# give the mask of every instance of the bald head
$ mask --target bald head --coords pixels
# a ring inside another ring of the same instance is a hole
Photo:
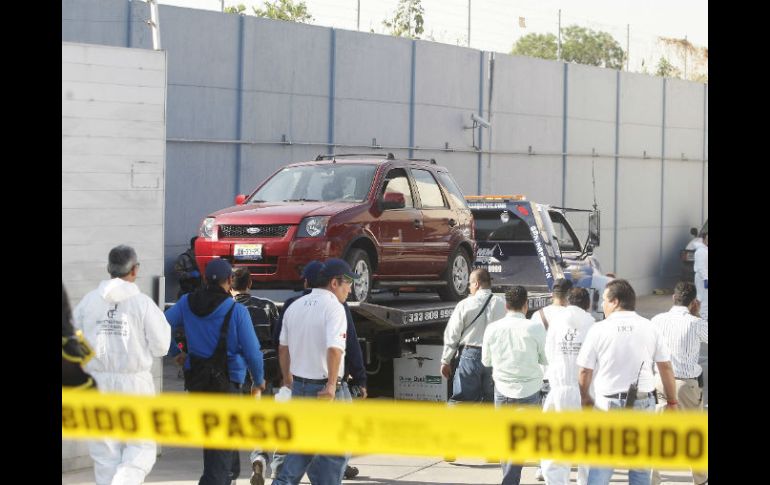
[[[479,268],[472,271],[469,278],[469,285],[471,294],[473,294],[479,289],[487,289],[491,288],[491,277],[487,269]]]

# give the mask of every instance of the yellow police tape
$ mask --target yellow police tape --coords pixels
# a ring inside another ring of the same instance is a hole
[[[576,463],[622,467],[677,469],[691,467],[704,470],[708,468],[708,418],[706,413],[672,412],[658,414],[621,410],[611,412],[587,411],[544,413],[537,409],[495,408],[489,405],[471,404],[451,408],[442,403],[368,400],[351,403],[298,399],[280,403],[267,398],[257,401],[249,397],[200,394],[166,393],[156,396],[139,396],[62,389],[62,437],[67,439],[110,438],[121,440],[149,439],[168,445],[240,449],[257,448],[329,454],[386,454],[475,457],[521,462],[544,458]]]

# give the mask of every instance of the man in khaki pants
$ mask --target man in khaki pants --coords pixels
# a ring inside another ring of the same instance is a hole
[[[652,324],[660,334],[671,352],[671,360],[675,375],[676,395],[673,400],[678,401],[680,409],[689,410],[703,410],[702,368],[698,363],[701,342],[708,343],[708,322],[699,317],[700,303],[696,297],[697,291],[693,283],[681,281],[675,286],[673,297],[673,305],[671,309],[652,318]],[[660,379],[660,375],[656,375],[656,388],[660,402],[668,400]],[[707,473],[693,471],[693,483],[699,485],[707,482]],[[651,485],[658,485],[660,481],[659,471],[653,469]]]

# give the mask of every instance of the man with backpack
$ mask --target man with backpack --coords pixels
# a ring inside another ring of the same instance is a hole
[[[166,317],[171,326],[174,337],[181,348],[172,348],[172,355],[179,354],[180,350],[184,351],[185,386],[187,390],[194,391],[239,394],[245,379],[247,368],[254,380],[253,387],[261,390],[265,388],[263,359],[258,340],[254,332],[250,315],[246,307],[232,299],[230,294],[233,278],[231,265],[224,259],[214,259],[205,268],[206,283],[202,288],[184,296],[172,307],[166,311]],[[238,450],[203,449],[204,462],[200,485],[228,485],[239,476],[240,470]]]

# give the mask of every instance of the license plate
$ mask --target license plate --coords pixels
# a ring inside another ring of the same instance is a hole
[[[238,260],[255,259],[261,259],[262,255],[262,244],[235,244],[233,257]]]

